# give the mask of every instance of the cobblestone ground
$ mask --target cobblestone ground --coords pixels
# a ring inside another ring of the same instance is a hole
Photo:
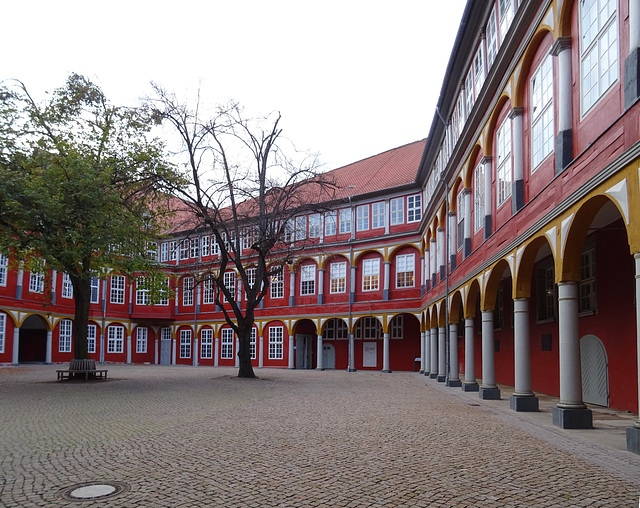
[[[640,456],[580,439],[569,431],[555,430],[469,397],[418,374],[402,373],[258,370],[259,380],[237,380],[234,369],[109,365],[109,381],[55,383],[55,366],[0,367],[0,506],[190,507],[209,506],[239,507],[490,506],[638,506],[640,487]],[[127,483],[130,489],[105,500],[68,501],[60,497],[60,490],[78,483],[111,481]]]

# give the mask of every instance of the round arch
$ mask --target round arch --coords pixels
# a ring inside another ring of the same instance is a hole
[[[545,235],[541,235],[534,238],[524,247],[524,251],[522,252],[514,280],[513,293],[513,298],[529,298],[531,295],[531,288],[534,272],[535,264],[539,257],[540,253],[549,253],[554,259],[552,247],[548,239]]]
[[[492,268],[487,280],[484,294],[481,300],[481,309],[484,311],[494,310],[500,282],[502,279],[504,274],[508,271],[509,275],[513,278],[509,264],[505,259],[500,259]]]
[[[520,107],[524,106],[524,91],[527,84],[532,63],[536,54],[543,42],[548,36],[553,37],[550,27],[546,26],[540,26],[536,31],[530,43],[527,47],[524,55],[521,61],[520,70],[516,83],[514,96],[512,99],[512,107]]]
[[[503,92],[496,104],[487,123],[485,143],[485,146],[483,151],[486,156],[491,156],[494,136],[498,119],[502,110],[507,103],[511,103],[511,97],[505,92]]]

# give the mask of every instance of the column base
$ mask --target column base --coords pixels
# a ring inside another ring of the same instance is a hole
[[[494,388],[479,387],[479,395],[480,399],[485,400],[501,400],[501,396],[500,389],[496,387]]]
[[[479,386],[477,382],[463,382],[462,385],[462,391],[467,392],[478,392],[479,390]]]
[[[325,368],[317,368],[314,370],[319,371],[325,371]]]
[[[347,371],[348,372],[356,372],[356,369],[352,368],[348,368]]]
[[[424,370],[422,369],[421,369],[417,372],[422,375],[423,373],[424,375]]]
[[[445,382],[446,380],[446,376],[442,375],[437,375],[436,380],[437,378],[437,382]]]
[[[462,383],[460,379],[453,379],[447,378],[446,381],[446,386],[449,387],[461,387],[462,385]]]
[[[435,379],[439,376],[435,373],[430,373],[429,376],[431,379]]]
[[[539,412],[539,401],[537,397],[533,395],[512,395],[510,398],[510,408],[518,412]]]
[[[627,427],[626,432],[627,447],[627,451],[640,455],[640,428],[634,427]]]
[[[385,373],[390,373],[393,372],[389,369],[384,369],[380,372]]]
[[[554,425],[564,429],[593,429],[592,416],[592,411],[586,408],[582,409],[576,409],[557,407],[557,406],[553,408],[552,415],[552,421]]]

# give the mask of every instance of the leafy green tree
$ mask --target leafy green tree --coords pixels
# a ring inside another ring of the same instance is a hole
[[[142,108],[114,107],[97,85],[81,75],[71,74],[64,86],[54,91],[43,104],[34,100],[23,83],[14,81],[0,83],[0,249],[27,267],[45,261],[47,268],[66,272],[73,286],[75,303],[73,326],[74,358],[87,358],[87,326],[89,314],[91,276],[113,273],[128,275],[145,274],[145,281],[156,281],[160,286],[163,276],[152,256],[147,255],[169,217],[169,201],[164,192],[167,181],[173,187],[181,185],[173,166],[164,159],[164,144],[150,134],[155,122]]]

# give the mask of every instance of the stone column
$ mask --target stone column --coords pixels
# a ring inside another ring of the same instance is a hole
[[[322,305],[324,301],[324,279],[325,269],[318,269],[318,292],[317,301],[318,305]]]
[[[131,335],[127,330],[126,345],[126,363],[131,365],[132,361],[132,339]]]
[[[439,268],[439,279],[440,281],[444,280],[445,276],[445,257],[444,246],[445,248],[444,233],[445,235],[444,227],[439,227],[437,230],[437,264]]]
[[[293,272],[290,272],[290,281],[289,285],[290,289],[289,304],[290,307],[294,306],[295,302],[296,287],[295,282],[295,272],[291,271]]]
[[[199,345],[199,341],[197,335],[195,332],[196,327],[194,325],[194,330],[193,351],[193,366],[198,366],[199,364],[199,351],[198,347]]]
[[[216,335],[214,338],[214,365],[216,368],[219,364],[219,338],[216,333]]]
[[[159,364],[159,340],[157,337],[154,341],[154,364],[157,365]]]
[[[52,332],[51,330],[47,330],[46,335],[46,343],[45,360],[45,364],[48,365],[52,364]]]
[[[437,382],[446,382],[446,329],[443,325],[443,327],[438,327],[438,369]]]
[[[512,214],[514,215],[524,206],[524,192],[523,169],[523,107],[517,107],[512,109],[509,115],[512,121],[512,143],[513,165],[512,200]]]
[[[454,233],[457,229],[456,218],[456,213],[449,211],[448,214],[448,222],[447,226],[448,230],[447,232],[448,244],[449,269],[449,273],[456,268],[456,262],[457,244],[455,240]]]
[[[176,352],[176,340],[175,336],[173,337],[172,338],[172,359],[171,363],[172,365],[176,365],[176,357],[177,359]]]
[[[627,450],[640,455],[640,417],[631,428],[629,426],[626,431],[627,443]],[[638,372],[638,393],[640,399],[640,305],[636,305],[636,348]],[[636,253],[634,256],[635,268],[635,280],[636,302],[640,302],[640,253]]]
[[[479,387],[476,378],[475,368],[474,339],[474,318],[465,318],[465,377],[462,386],[463,391],[467,392],[478,391]]]
[[[571,60],[571,37],[559,37],[554,44],[551,51],[552,54],[557,57],[558,65],[558,98],[556,102],[558,110],[558,131],[555,142],[555,174],[558,175],[566,168],[573,158],[572,117],[572,83]]]
[[[259,345],[259,351],[258,353],[259,363],[258,367],[261,368],[264,366],[264,339],[263,334],[261,334],[258,341]]]
[[[591,410],[587,409],[582,399],[581,368],[578,323],[578,283],[573,281],[558,282],[559,349],[560,371],[560,400],[558,404],[553,410],[552,416],[554,425],[567,429],[586,428],[592,428],[592,415]]]
[[[19,335],[20,329],[16,326],[14,329],[13,337],[13,341],[12,362],[14,366],[20,365],[19,364]]]
[[[288,343],[288,369],[294,369],[294,334],[289,334]]]
[[[384,261],[384,265],[383,294],[383,301],[389,301],[390,275],[390,269],[391,261]]]
[[[390,337],[389,333],[383,333],[383,366],[382,373],[391,373],[390,366]]]
[[[495,379],[494,337],[493,332],[494,327],[493,310],[482,311],[482,381],[479,390],[479,395],[481,399],[488,400],[500,400],[500,391],[496,384]]]
[[[235,341],[235,345],[234,354],[235,362],[234,364],[235,368],[239,368],[239,358],[238,354],[239,348],[239,338],[234,334]]]
[[[435,237],[430,240],[431,244],[430,253],[430,266],[431,288],[435,287],[437,280],[436,274],[437,270],[437,243]]]
[[[350,267],[349,296],[349,300],[350,304],[355,302],[355,297],[356,293],[355,289],[356,273],[356,266],[352,266]]]
[[[539,411],[538,399],[532,391],[531,364],[529,329],[529,298],[519,298],[513,300],[514,304],[514,346],[515,368],[515,388],[514,393],[510,398],[510,408],[516,411]]]
[[[484,239],[486,240],[492,235],[492,181],[492,158],[489,156],[485,156],[481,161],[484,167],[484,211],[485,215],[484,220]]]
[[[457,334],[457,323],[449,323],[449,359],[450,365],[449,370],[449,374],[446,381],[446,385],[450,387],[461,387],[462,384],[459,378],[458,359],[458,350],[457,343],[458,339]]]
[[[438,375],[438,329],[434,327],[430,331],[430,378],[437,379]]]
[[[472,207],[471,200],[471,189],[464,188],[463,193],[463,197],[465,210],[464,223],[464,235],[463,258],[466,259],[470,255],[471,251],[471,241],[472,219],[471,211]]]
[[[625,103],[625,109],[628,109],[640,96],[640,5],[637,1],[631,0],[629,4],[629,56],[625,59],[624,66],[624,81]]]
[[[420,345],[421,349],[420,356],[420,368],[419,373],[424,375],[426,362],[425,356],[426,354],[425,345],[425,332],[421,332],[420,337]]]
[[[348,340],[349,341],[348,348],[348,367],[347,372],[356,372],[355,365],[355,359],[354,355],[355,351],[354,341],[354,337],[353,333],[348,333]]]
[[[325,370],[323,364],[323,337],[320,333],[317,336],[317,366],[316,370],[322,371]]]

